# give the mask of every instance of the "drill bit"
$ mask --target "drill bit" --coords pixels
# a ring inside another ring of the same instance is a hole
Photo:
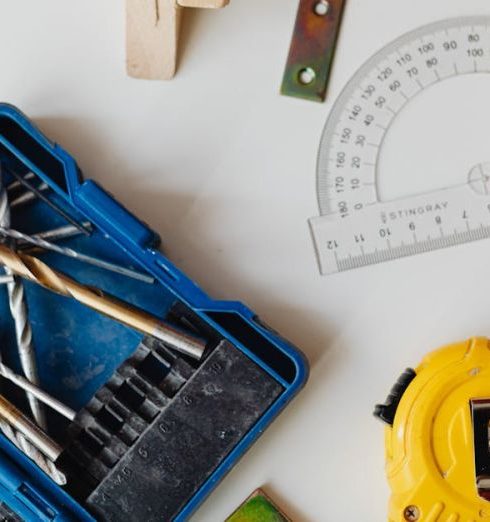
[[[9,423],[0,414],[0,428],[4,435],[29,458],[43,471],[57,484],[62,486],[67,483],[66,476],[58,469],[54,463],[50,460],[37,448],[19,431],[15,431]]]
[[[18,196],[11,201],[11,208],[15,208],[24,205],[33,201],[37,199],[37,197],[35,193],[28,191]],[[44,192],[49,190],[49,186],[44,182],[37,186],[37,190],[40,192]]]
[[[4,397],[0,394],[0,416],[16,430],[21,433],[32,444],[44,454],[47,458],[53,462],[58,458],[63,449],[55,442],[42,430],[37,426],[17,408]]]
[[[17,277],[13,277],[13,281],[7,284],[10,310],[15,324],[15,328],[18,351],[22,368],[26,377],[35,384],[39,384],[39,380],[33,343],[32,328],[28,317],[27,304],[25,299],[24,288],[22,280]],[[0,225],[10,227],[10,212],[7,191],[0,178]],[[43,409],[37,400],[32,395],[28,394],[28,399],[31,410],[36,421],[42,428],[46,429],[46,419]],[[12,271],[6,266],[5,271],[8,276],[13,276]]]
[[[51,241],[59,241],[64,239],[68,239],[81,234],[80,230],[76,227],[72,225],[65,225],[56,228],[47,230],[33,234],[32,237],[43,239]],[[82,222],[82,226],[89,230],[92,230],[92,226],[89,221]]]
[[[64,474],[58,470],[55,464],[42,453],[19,431],[15,431],[9,423],[0,416],[0,428],[6,437],[43,470],[57,484],[62,485],[66,485],[66,478]],[[18,324],[21,334],[20,339],[26,343],[29,339],[32,343],[32,333],[29,322],[27,320],[27,309],[24,304],[24,310],[22,306],[13,308],[18,310],[20,314]],[[1,178],[1,169],[0,171],[0,223],[10,224],[10,213],[8,205],[8,199],[6,195],[6,191]],[[11,285],[21,284],[22,293],[16,293],[17,299],[23,292],[22,281],[16,281],[11,272],[7,271],[7,277],[11,278]],[[31,409],[35,400],[32,396],[28,396]],[[43,413],[41,413],[41,422],[45,421]],[[34,408],[40,407],[36,400]],[[16,320],[16,334],[18,330]]]
[[[0,226],[0,233],[15,240],[22,240],[44,250],[50,250],[58,253],[98,267],[136,279],[151,284],[156,280],[150,275],[124,267],[120,265],[83,254],[73,249],[57,245],[39,237],[30,236],[19,231]]]
[[[1,363],[0,364],[0,375],[9,380],[27,392],[33,395],[42,402],[56,411],[71,421],[75,418],[76,412],[44,391],[40,388],[21,376],[12,371],[10,368]]]
[[[31,237],[49,240],[55,242],[74,237],[81,234],[80,230],[72,225],[66,225],[51,229],[50,229],[33,234]],[[16,243],[16,250],[22,250],[31,254],[43,250],[37,247],[33,247],[30,243],[19,239]],[[91,230],[92,226],[90,222],[84,221],[81,225]]]
[[[0,262],[7,266],[16,274],[40,285],[58,294],[73,298],[91,308],[138,331],[154,337],[173,349],[199,360],[205,350],[206,342],[198,337],[185,333],[167,324],[151,314],[112,296],[103,293],[101,289],[85,286],[64,274],[51,268],[37,258],[14,250],[4,245],[0,245]]]
[[[85,235],[90,235],[90,230],[88,230],[69,215],[58,205],[52,201],[27,180],[27,176],[23,177],[19,174],[12,170],[8,170],[20,183],[22,185],[35,194],[37,198],[38,198],[44,202],[63,217],[66,220],[71,224],[76,227]]]
[[[7,191],[10,193],[18,190],[24,187],[18,180],[15,180],[10,182],[7,186]],[[32,172],[28,172],[24,177],[24,179],[28,181],[36,178],[36,175]]]
[[[61,486],[66,485],[67,481],[66,476],[58,469],[54,463],[50,460],[29,441],[26,438],[22,433],[14,431],[11,425],[0,416],[0,428],[6,437],[30,459],[56,483]]]

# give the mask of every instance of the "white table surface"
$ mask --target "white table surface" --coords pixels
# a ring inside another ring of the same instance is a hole
[[[76,157],[86,176],[96,178],[119,199],[162,234],[166,254],[215,298],[243,300],[306,353],[312,366],[311,381],[192,518],[197,522],[220,522],[255,488],[263,485],[296,522],[357,521],[379,522],[386,519],[388,493],[383,470],[383,427],[370,416],[375,403],[383,400],[402,368],[416,364],[425,352],[442,344],[490,331],[490,294],[487,281],[490,258],[490,242],[482,242],[334,276],[319,276],[306,221],[318,213],[315,188],[315,163],[320,134],[333,101],[354,70],[376,50],[404,32],[431,21],[461,15],[490,14],[489,0],[349,0],[328,100],[324,105],[278,96],[278,92],[291,34],[298,0],[235,0],[221,11],[187,13],[184,30],[186,41],[178,77],[167,83],[139,81],[126,78],[124,64],[124,13],[122,0],[16,0],[0,0],[0,99],[16,104]],[[458,133],[457,120],[440,131]],[[473,163],[490,160],[490,152]],[[486,131],[477,124],[474,133]]]

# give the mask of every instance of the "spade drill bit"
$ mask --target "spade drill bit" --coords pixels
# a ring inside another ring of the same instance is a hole
[[[58,294],[70,297],[103,314],[141,332],[154,337],[173,349],[199,360],[204,352],[206,345],[204,340],[181,331],[167,324],[151,314],[103,292],[99,288],[85,286],[64,274],[51,268],[35,257],[15,251],[7,246],[0,244],[0,262],[9,268],[16,274],[40,285]]]
[[[12,282],[7,284],[10,310],[14,320],[17,344],[21,365],[25,375],[30,381],[37,385],[39,384],[39,380],[34,350],[32,330],[29,319],[23,284],[22,280],[18,277],[14,277]],[[5,186],[0,178],[0,224],[7,227],[10,226],[10,211],[7,193]],[[46,421],[44,409],[34,396],[28,394],[29,405],[36,421],[42,428],[46,429]],[[6,275],[12,275],[10,268],[5,267]]]

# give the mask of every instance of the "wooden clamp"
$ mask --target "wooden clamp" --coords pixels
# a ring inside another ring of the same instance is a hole
[[[127,72],[129,76],[142,79],[169,80],[175,75],[177,65],[179,33],[182,9],[186,7],[201,8],[222,8],[228,4],[230,0],[126,0],[126,34]]]

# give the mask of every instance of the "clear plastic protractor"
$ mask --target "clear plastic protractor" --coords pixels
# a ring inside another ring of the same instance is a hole
[[[442,21],[419,28],[400,37],[379,51],[358,70],[348,83],[337,100],[327,121],[320,143],[317,167],[317,189],[319,206],[321,215],[329,215],[333,218],[352,215],[368,206],[379,202],[377,186],[377,170],[379,155],[386,135],[397,116],[419,93],[444,80],[461,75],[490,72],[490,17],[469,17]]]

